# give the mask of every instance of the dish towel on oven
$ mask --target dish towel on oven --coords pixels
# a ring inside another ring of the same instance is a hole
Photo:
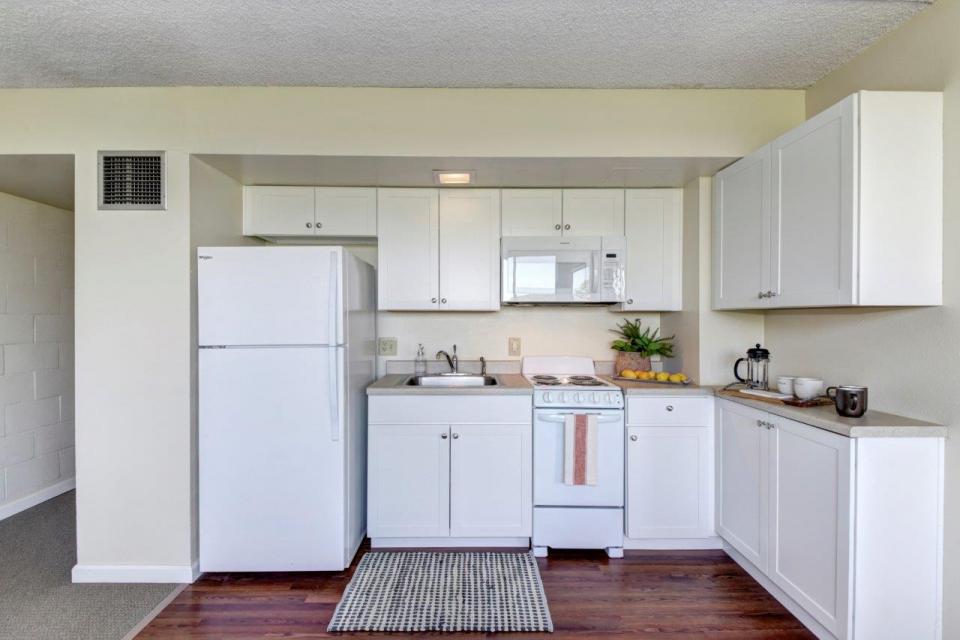
[[[564,420],[564,462],[563,467],[564,483],[568,485],[597,485],[597,441],[598,437],[597,428],[597,416],[593,414],[567,414]]]

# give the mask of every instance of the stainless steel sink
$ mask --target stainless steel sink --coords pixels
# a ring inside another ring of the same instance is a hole
[[[499,384],[495,377],[486,375],[464,374],[441,374],[437,375],[412,376],[404,383],[408,386],[439,387],[462,387],[495,386]]]

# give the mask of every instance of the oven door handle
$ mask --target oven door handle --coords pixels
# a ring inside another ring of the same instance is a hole
[[[586,412],[586,413],[579,413],[569,412],[567,413],[558,413],[547,415],[541,415],[536,418],[539,420],[549,422],[561,423],[565,422],[565,416],[572,415],[596,415],[598,423],[604,423],[621,422],[623,417],[616,415],[607,415],[603,414]]]

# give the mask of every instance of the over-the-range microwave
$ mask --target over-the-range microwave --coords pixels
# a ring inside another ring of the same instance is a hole
[[[592,237],[506,237],[502,239],[502,274],[501,299],[504,304],[611,304],[623,301],[624,295],[626,242],[623,236]]]

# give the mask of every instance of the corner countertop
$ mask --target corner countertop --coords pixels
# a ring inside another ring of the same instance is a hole
[[[610,376],[598,376],[601,378],[619,387],[626,397],[655,396],[701,396],[708,397],[714,395],[714,388],[693,384],[687,385],[664,383],[642,382],[633,382],[619,379],[615,379]]]
[[[389,374],[380,378],[366,389],[368,395],[438,395],[451,396],[478,395],[485,396],[508,395],[532,395],[534,389],[523,376],[518,374],[490,374],[499,381],[496,386],[474,387],[430,387],[408,386],[404,383],[413,374]]]
[[[720,388],[716,388],[716,395],[720,399],[737,403],[851,438],[868,437],[945,437],[949,434],[946,426],[878,411],[869,411],[861,418],[849,418],[838,415],[833,405],[828,405],[804,408],[755,400],[742,396],[733,396],[719,393]]]

